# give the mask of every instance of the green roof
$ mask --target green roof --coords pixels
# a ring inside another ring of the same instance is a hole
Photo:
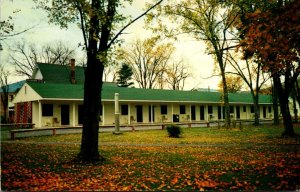
[[[44,82],[49,83],[66,83],[64,84],[70,83],[71,75],[70,70],[70,66],[66,65],[51,64],[41,63],[37,63],[37,68],[40,69],[41,73],[42,73]],[[83,84],[84,82],[84,68],[79,66],[75,66],[75,75],[76,83],[79,84]]]
[[[138,101],[161,102],[179,102],[202,103],[221,103],[221,93],[217,92],[210,92],[188,91],[165,90],[155,89],[127,88],[123,87],[118,87],[111,83],[104,83],[102,91],[102,100],[114,100],[114,94],[119,92],[119,97],[120,101]],[[29,85],[42,97],[46,99],[64,99],[68,100],[74,99],[83,100],[83,84],[64,84],[28,82]],[[251,93],[237,93],[235,94],[229,94],[230,103],[246,103],[251,104],[253,103]],[[260,103],[271,104],[271,96],[261,95],[260,98]]]
[[[118,92],[120,101],[133,101],[166,102],[179,102],[202,103],[221,103],[221,93],[217,92],[197,91],[180,91],[170,90],[150,89],[132,88],[118,87],[117,84],[105,82],[102,89],[102,100],[114,100],[114,94]],[[27,82],[43,99],[61,99],[70,100],[72,99],[83,100],[84,76],[84,67],[75,66],[75,72],[76,84],[71,84],[70,79],[70,66],[53,64],[38,63],[37,66],[40,70],[43,77],[44,83],[36,82]],[[237,93],[235,94],[229,94],[230,103],[244,103],[253,104],[251,93]],[[260,103],[271,103],[271,96],[260,95]]]

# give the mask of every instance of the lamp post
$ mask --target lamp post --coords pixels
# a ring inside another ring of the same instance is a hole
[[[119,93],[115,93],[115,130],[114,134],[121,134],[120,129],[120,119],[119,104]]]

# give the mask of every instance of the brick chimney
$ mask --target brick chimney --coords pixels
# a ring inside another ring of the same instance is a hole
[[[72,84],[76,84],[75,71],[75,59],[71,59],[70,62],[70,79]]]

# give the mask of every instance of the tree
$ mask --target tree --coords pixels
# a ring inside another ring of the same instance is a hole
[[[175,49],[173,45],[169,43],[165,43],[159,44],[160,39],[156,37],[152,37],[154,38],[150,38],[143,40],[136,40],[130,48],[122,49],[119,50],[119,57],[123,62],[128,64],[132,68],[133,74],[133,80],[135,80],[140,88],[147,88],[152,89],[160,85],[159,81],[165,72],[169,61],[174,50]]]
[[[244,84],[243,80],[240,76],[232,75],[226,75],[226,82],[229,94],[230,93],[236,93],[242,90]],[[218,83],[218,87],[221,92],[223,92],[223,84],[222,80]]]
[[[8,78],[10,74],[10,72],[6,70],[5,70],[3,65],[0,65],[0,86],[2,91],[1,96],[1,101],[3,105],[4,106],[0,106],[3,108],[4,113],[3,120],[1,117],[1,123],[6,123],[7,121],[8,105],[9,87],[8,82]]]
[[[249,89],[252,96],[253,103],[254,107],[254,125],[259,125],[260,110],[259,109],[259,97],[261,90],[262,86],[269,80],[269,73],[264,73],[262,70],[262,64],[260,63],[254,62],[253,60],[249,59],[245,59],[243,63],[243,61],[237,61],[237,59],[229,52],[228,51],[227,58],[228,56],[228,61],[232,67],[233,67],[234,71],[229,73],[237,75],[245,84],[246,84]]]
[[[159,1],[142,14],[133,20],[129,21],[127,25],[123,25],[126,19],[121,13],[121,8],[126,1],[114,0],[93,0],[89,1],[81,0],[54,0],[49,5],[47,0],[35,0],[39,5],[39,6],[47,11],[49,15],[50,21],[55,23],[63,27],[67,27],[69,23],[75,22],[79,21],[79,25],[81,26],[85,47],[87,54],[87,63],[85,72],[84,95],[84,118],[81,145],[80,152],[77,158],[82,161],[94,161],[105,160],[99,153],[98,146],[99,113],[101,102],[102,79],[105,66],[107,62],[108,51],[125,29],[134,22],[146,14],[161,2],[162,0]],[[122,24],[122,26],[118,26],[118,24]],[[121,29],[117,32],[115,31]]]
[[[11,48],[11,51],[9,59],[10,63],[15,66],[16,73],[19,75],[24,76],[31,78],[33,72],[35,68],[36,63],[40,62],[43,63],[56,64],[60,64],[64,65],[68,64],[70,59],[74,58],[75,54],[75,50],[68,48],[62,41],[51,44],[47,44],[39,48],[34,44],[28,44],[24,42],[19,42],[15,44],[15,47]]]
[[[271,91],[272,95],[274,115],[274,124],[277,125],[279,124],[278,101],[278,96],[277,90],[273,88],[267,90],[261,89],[264,85],[265,81],[269,79],[270,74],[261,71],[263,64],[259,61],[254,58],[243,57],[246,66],[251,65],[251,71],[245,67],[241,67],[247,69],[243,71],[239,66],[241,61],[236,62],[234,58],[229,51],[229,62],[234,68],[237,74],[241,75],[250,89],[254,103],[255,119],[255,125],[259,125],[259,110],[258,106],[259,100],[259,94],[265,94]],[[238,15],[238,22],[235,23],[235,27],[238,31],[237,38],[240,44],[245,38],[245,31],[243,26],[247,26],[252,24],[250,20],[246,18],[248,14],[251,14],[258,10],[267,11],[271,7],[278,6],[276,5],[280,4],[280,0],[278,2],[274,1],[263,1],[255,0],[251,1],[245,0],[229,0],[224,3],[235,8]],[[266,78],[263,76],[269,76]],[[244,54],[247,55],[246,51]]]
[[[225,74],[226,62],[224,59],[224,54],[231,48],[235,46],[230,34],[233,32],[233,25],[236,21],[238,16],[233,7],[225,7],[219,0],[185,0],[178,3],[177,1],[164,7],[159,7],[158,13],[164,15],[173,21],[173,26],[177,26],[170,29],[166,28],[162,21],[154,15],[148,16],[148,23],[153,23],[153,19],[157,19],[158,24],[158,28],[154,29],[155,32],[162,32],[169,37],[173,37],[183,33],[192,35],[196,39],[200,41],[205,41],[209,53],[213,55],[219,69],[223,85],[225,114],[226,126],[229,127],[230,123],[230,115],[228,91]]]
[[[130,66],[126,64],[122,64],[121,68],[118,70],[118,74],[119,78],[118,77],[117,82],[118,86],[123,87],[129,87],[133,85],[135,83],[131,82],[130,82],[132,78],[132,74],[133,74],[132,70]]]
[[[298,122],[298,115],[297,102],[298,104],[298,108],[300,105],[300,92],[299,81],[299,77],[297,81],[296,81],[293,89],[291,95],[293,99],[294,113],[295,122]]]
[[[271,73],[275,87],[278,93],[280,107],[283,118],[285,130],[282,135],[285,136],[295,136],[289,106],[289,97],[293,87],[300,73],[300,43],[300,16],[299,12],[300,8],[300,1],[290,1],[283,5],[281,1],[277,7],[272,7],[263,12],[259,10],[247,16],[248,23],[252,23],[251,24],[243,26],[243,32],[245,36],[243,43],[241,45],[245,52],[245,57],[250,57],[254,56],[259,62],[263,63],[263,70]]]
[[[15,32],[14,29],[15,28],[14,24],[14,20],[12,15],[17,13],[21,11],[19,10],[14,10],[13,12],[7,19],[3,20],[2,19],[4,18],[0,18],[0,43],[1,49],[3,49],[2,46],[1,42],[8,38],[19,35],[20,34],[24,33],[28,31],[33,28],[35,27],[33,26],[28,28],[20,31]]]
[[[172,90],[183,90],[185,84],[185,80],[190,76],[190,73],[188,71],[188,66],[184,65],[183,61],[182,60],[178,62],[172,62],[172,64],[167,67],[166,72],[166,81],[169,86]]]

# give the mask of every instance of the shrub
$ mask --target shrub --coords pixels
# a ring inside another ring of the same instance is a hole
[[[182,133],[181,127],[177,125],[168,125],[166,129],[167,129],[169,136],[169,137],[178,138],[179,138],[181,133]]]

